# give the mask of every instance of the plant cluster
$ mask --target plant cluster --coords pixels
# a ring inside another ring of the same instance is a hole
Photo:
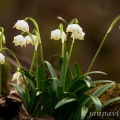
[[[102,46],[106,39],[108,34],[111,30],[117,21],[120,17],[119,15],[113,22],[103,40],[95,56],[88,69],[87,73],[81,74],[80,68],[78,64],[74,64],[74,76],[71,70],[69,65],[75,40],[77,39],[84,40],[85,33],[84,33],[82,28],[79,25],[77,19],[73,19],[69,24],[66,29],[66,34],[63,30],[63,24],[59,24],[58,29],[51,31],[51,39],[57,40],[61,40],[62,44],[62,51],[61,55],[54,56],[59,59],[58,60],[60,74],[59,78],[53,67],[49,62],[44,60],[43,55],[42,43],[39,28],[37,22],[32,18],[28,17],[23,20],[18,20],[14,26],[18,30],[22,31],[20,35],[15,36],[13,42],[17,46],[26,47],[27,44],[32,44],[34,48],[34,51],[32,60],[31,65],[29,70],[25,70],[23,66],[22,67],[20,63],[16,56],[10,49],[2,47],[2,42],[6,43],[5,42],[4,30],[1,26],[0,31],[0,51],[1,49],[0,58],[0,74],[1,72],[1,67],[5,62],[5,57],[2,53],[2,50],[6,50],[12,54],[18,65],[14,74],[12,80],[17,80],[17,84],[10,83],[17,89],[19,95],[21,98],[27,111],[31,116],[35,116],[39,117],[42,114],[47,114],[53,116],[57,120],[78,120],[91,119],[89,118],[85,118],[90,108],[94,103],[95,107],[95,111],[101,111],[102,108],[111,102],[120,99],[118,98],[107,101],[102,104],[101,103],[98,97],[107,89],[112,86],[115,82],[108,80],[100,80],[92,81],[90,74],[107,74],[100,71],[91,71],[91,69],[102,47]],[[88,91],[94,88],[94,84],[100,84],[102,83],[109,83],[100,87],[94,92],[92,94],[88,94]],[[66,48],[66,42],[68,38],[68,33],[72,34],[71,35],[72,41],[71,46],[69,52]],[[28,21],[31,21],[35,27],[31,33],[29,30],[29,26]],[[45,71],[46,66],[52,76],[48,77]],[[1,73],[0,75],[0,94],[1,92]],[[40,50],[40,62],[38,56],[38,50]],[[36,66],[36,70],[34,72],[33,68],[34,64]],[[20,85],[24,83],[25,87],[23,89]]]

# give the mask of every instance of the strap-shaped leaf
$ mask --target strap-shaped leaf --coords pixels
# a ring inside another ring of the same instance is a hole
[[[63,87],[58,86],[56,95],[59,100],[60,98],[63,94]]]
[[[45,71],[45,64],[43,62],[39,65],[41,66],[38,68],[38,80],[39,84],[41,84],[41,80],[45,81],[46,80]]]
[[[92,95],[84,94],[84,96],[83,94],[79,100],[79,101],[82,105],[83,102],[83,105],[87,106],[89,109],[92,104],[95,104],[96,110],[97,111],[101,111],[102,107],[102,105],[98,97],[94,95]],[[91,103],[90,105],[86,104],[85,104],[88,99],[89,101],[90,99]]]
[[[30,75],[28,71],[23,68],[20,69],[24,72],[23,73],[27,78],[30,83],[31,86],[34,92],[35,86],[35,78]]]
[[[63,62],[63,58],[61,56],[55,55],[53,56],[57,58],[58,58],[59,62],[59,68],[61,71],[61,69]]]
[[[62,85],[64,83],[62,82],[66,82],[63,80],[67,80],[62,78],[66,78],[66,76],[68,68],[68,53],[66,53],[66,59],[65,60],[67,61],[63,61],[63,62],[60,73],[60,81]],[[63,87],[66,88],[66,85]],[[65,69],[64,70],[64,68],[65,68]]]
[[[35,90],[34,90],[33,94],[31,96],[30,102],[28,108],[29,115],[30,114],[32,114],[33,110],[34,106],[35,108],[34,104],[35,106],[38,101],[36,98],[36,95],[39,90],[37,89]],[[41,91],[40,95],[42,93]],[[36,100],[37,100],[37,101],[36,102]]]
[[[110,100],[105,101],[102,105],[102,107],[104,107],[113,102],[120,100],[120,97],[115,97],[117,98],[114,98]]]
[[[86,86],[86,87],[90,87],[90,82],[86,80],[78,80],[80,81],[77,80],[72,84],[71,85],[68,89],[68,91],[75,93],[79,90]]]
[[[97,71],[90,71],[92,72],[88,72],[82,75],[80,78],[82,78],[90,74],[102,74],[106,75],[106,73],[105,72]]]
[[[92,81],[91,84],[97,84],[106,83],[110,83],[114,81],[108,80],[95,80],[97,81]]]
[[[19,86],[13,83],[10,84],[15,87],[16,91],[17,90],[20,97],[23,101],[26,109],[28,109],[29,101],[28,100],[27,93]]]
[[[74,65],[74,69],[75,77],[80,77],[81,75],[81,71],[79,66],[77,66],[79,65],[75,63]]]
[[[111,82],[113,83],[109,83],[108,85],[105,85],[99,88],[94,92],[91,94],[93,95],[97,97],[98,97],[105,91],[109,88],[114,84],[115,84],[115,82]],[[92,105],[92,101],[89,99],[90,100],[86,101],[85,105],[89,107],[88,108]]]
[[[57,79],[53,79],[54,83],[54,86],[53,86],[56,91],[57,89],[58,88],[56,87],[61,86],[60,82],[53,68],[49,62],[45,61],[44,61],[48,67],[49,70],[52,77],[52,78],[56,78]]]
[[[77,101],[77,99],[75,98],[67,97],[58,102],[56,106],[55,105],[55,109],[56,109],[68,103],[75,101]]]
[[[81,116],[80,120],[84,120],[88,111],[88,107],[87,107],[83,105],[81,107]]]

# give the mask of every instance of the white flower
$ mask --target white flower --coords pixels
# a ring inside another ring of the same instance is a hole
[[[84,40],[85,33],[83,32],[81,27],[77,24],[71,24],[67,26],[66,32],[72,32],[71,38],[72,37],[74,37],[74,39]]]
[[[85,33],[82,31],[81,33],[77,33],[77,34],[72,33],[71,37],[74,37],[74,39],[84,40]]]
[[[15,26],[14,24],[13,28],[17,28],[16,29],[24,31],[24,32],[29,31],[29,26],[27,22],[23,20],[18,20],[16,24],[15,22]]]
[[[31,43],[33,45],[35,43],[36,37],[37,36],[33,35],[32,36],[34,40],[34,42],[28,34],[27,36],[25,36],[26,43],[29,44]]]
[[[4,34],[3,37],[3,43],[6,43],[6,40]],[[3,32],[0,32],[0,37],[2,33]]]
[[[23,79],[22,74],[18,71],[14,73],[12,79],[12,81],[17,80],[17,85],[21,85],[23,81]]]
[[[69,24],[67,27],[66,32],[71,32],[75,34],[81,33],[82,32],[82,28],[77,24]]]
[[[49,38],[56,40],[60,40],[58,39],[62,38],[60,32],[60,30],[58,29],[51,31],[51,37]],[[66,35],[63,31],[62,36],[63,34],[63,40],[66,40]]]
[[[18,79],[21,74],[21,73],[17,71],[17,72],[14,73],[12,78],[12,82],[14,80],[18,80]]]
[[[14,37],[14,39],[13,43],[15,43],[15,46],[21,45],[19,46],[24,47],[22,46],[26,47],[26,40],[22,35],[18,35]]]
[[[0,55],[0,64],[5,64],[5,57],[1,52]]]

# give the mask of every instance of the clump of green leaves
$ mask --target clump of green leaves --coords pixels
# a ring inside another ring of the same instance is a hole
[[[53,67],[49,62],[44,60],[43,55],[42,44],[40,36],[39,28],[36,21],[32,18],[27,17],[23,20],[17,22],[15,25],[16,28],[23,31],[20,36],[15,37],[14,40],[15,45],[26,46],[25,40],[23,36],[26,33],[29,37],[29,41],[26,42],[31,43],[35,47],[32,61],[31,66],[29,70],[25,70],[20,64],[17,58],[13,52],[7,48],[2,48],[2,50],[6,50],[10,52],[18,63],[17,73],[13,76],[19,81],[20,74],[21,75],[25,85],[25,89],[16,84],[11,83],[17,90],[24,104],[27,111],[31,116],[35,116],[39,117],[42,114],[48,114],[52,116],[57,120],[79,120],[90,119],[90,117],[86,119],[86,116],[90,108],[94,103],[95,107],[95,111],[101,111],[102,107],[106,106],[108,104],[116,100],[120,99],[120,98],[113,99],[105,102],[102,105],[98,97],[106,90],[114,84],[115,82],[108,80],[100,80],[92,81],[90,74],[106,74],[106,73],[99,71],[90,71],[95,60],[103,44],[103,41],[88,69],[87,73],[83,74],[81,72],[80,68],[78,64],[74,64],[74,76],[70,69],[69,64],[72,53],[73,46],[76,39],[83,40],[84,40],[84,36],[85,34],[82,29],[78,24],[78,20],[77,19],[73,19],[68,26],[66,30],[67,34],[63,31],[63,26],[61,23],[57,29],[51,32],[51,39],[57,40],[61,39],[62,43],[62,54],[59,56],[55,56],[58,58],[60,75],[59,78]],[[71,47],[69,52],[67,52],[66,47],[66,42],[68,34],[68,32],[71,32],[72,42]],[[96,89],[96,91],[91,94],[88,94],[88,91],[94,88],[94,84],[100,84],[102,83],[108,83]],[[26,23],[28,20],[32,21],[33,25],[34,23],[35,29],[31,32],[29,32],[28,24]],[[40,48],[40,54],[41,62],[39,66],[38,62],[38,48]],[[45,72],[45,67],[49,70],[50,74],[49,78]],[[120,16],[118,16],[112,24],[112,28],[114,26],[115,22]],[[33,71],[33,67],[35,63],[36,65],[36,69],[37,70]],[[108,31],[107,36],[111,29],[111,25]],[[106,40],[106,36],[103,40],[104,41]]]

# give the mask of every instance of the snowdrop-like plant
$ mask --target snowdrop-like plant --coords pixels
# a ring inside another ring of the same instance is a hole
[[[82,28],[79,25],[77,19],[73,19],[69,24],[66,29],[66,34],[64,31],[63,24],[59,24],[58,28],[52,31],[51,32],[50,38],[56,40],[61,40],[62,46],[62,51],[61,55],[56,56],[59,60],[60,75],[58,76],[56,72],[52,66],[49,62],[44,60],[43,57],[42,43],[39,28],[37,22],[32,18],[28,17],[23,20],[18,20],[14,27],[21,31],[21,34],[14,37],[13,43],[15,43],[15,46],[26,46],[27,50],[27,44],[32,44],[34,48],[33,57],[31,63],[30,69],[26,70],[21,66],[17,58],[13,52],[7,48],[2,48],[2,44],[4,37],[4,31],[1,27],[0,42],[0,50],[6,50],[10,52],[16,61],[18,65],[18,67],[13,75],[12,80],[17,80],[17,84],[11,83],[17,90],[21,98],[28,113],[32,116],[38,117],[42,114],[48,114],[54,116],[56,120],[84,120],[92,104],[95,104],[95,111],[100,111],[102,107],[115,100],[118,100],[119,98],[106,102],[102,105],[98,97],[107,89],[115,83],[115,82],[108,80],[102,80],[92,81],[90,74],[107,74],[99,71],[90,71],[94,63],[97,56],[98,55],[103,44],[106,39],[108,34],[111,30],[120,17],[119,15],[113,22],[109,29],[92,62],[91,63],[87,73],[82,74],[80,68],[77,64],[74,64],[74,76],[71,70],[69,64],[71,57],[73,46],[76,39],[83,40],[85,35]],[[85,93],[94,87],[93,84],[98,84],[103,82],[108,84],[96,89],[95,93],[89,94]],[[68,32],[70,32],[72,40],[72,43],[69,51],[66,48],[66,42],[68,38]],[[29,26],[27,22],[29,20],[32,22],[35,28],[33,31],[29,31]],[[0,64],[5,62],[5,58],[1,52],[0,54]],[[45,71],[45,64],[48,69],[50,73],[50,78]],[[22,77],[22,81],[24,82],[25,88],[20,87],[21,81],[20,77]],[[38,60],[38,53],[40,53],[40,63]],[[33,70],[34,63],[36,68],[37,69]],[[0,74],[1,72],[1,64],[0,65]],[[38,52],[38,48],[40,48],[40,52]],[[2,83],[0,82],[0,87]],[[1,82],[1,78],[0,76],[0,80]]]

